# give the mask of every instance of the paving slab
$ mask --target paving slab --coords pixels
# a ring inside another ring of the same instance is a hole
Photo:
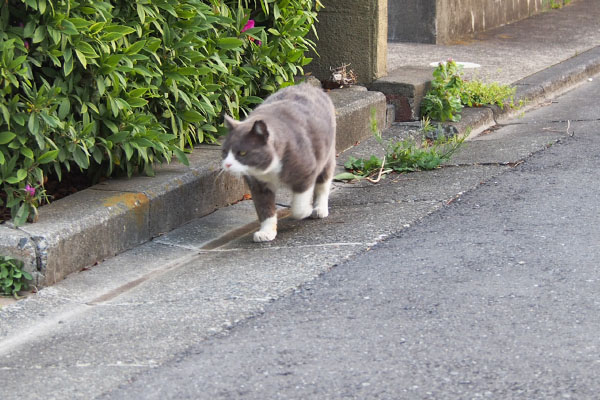
[[[127,285],[131,286],[131,282],[137,282],[160,271],[165,271],[197,253],[185,248],[149,242],[102,262],[100,267],[93,267],[71,274],[57,285],[43,288],[36,293],[2,309],[0,316],[0,335],[3,339],[0,345],[0,355],[25,338],[34,335],[45,335],[48,329],[58,326],[58,321],[67,319],[86,309],[98,299],[117,294]],[[34,324],[44,319],[43,330]]]
[[[34,399],[48,398],[45,393],[59,393],[62,398],[79,399],[94,398],[143,371],[169,360],[186,351],[191,341],[196,343],[232,325],[239,320],[261,312],[267,303],[293,290],[300,284],[313,279],[347,257],[347,252],[329,246],[315,251],[280,249],[268,252],[273,263],[264,263],[264,250],[244,251],[214,251],[200,254],[184,268],[170,271],[159,277],[143,284],[117,298],[91,306],[79,306],[78,313],[67,315],[47,326],[34,345],[14,346],[9,355],[0,356],[0,369],[2,373],[3,390],[11,395],[25,392],[21,382],[27,379],[27,398]],[[25,364],[15,361],[35,359],[35,364]],[[297,264],[300,256],[302,264]]]
[[[375,184],[365,181],[352,184],[345,184],[339,188],[331,202],[332,206],[339,206],[345,204],[361,205],[365,207],[375,207],[380,204],[388,203],[393,204],[424,202],[447,202],[452,200],[459,194],[475,188],[482,182],[489,180],[507,170],[507,166],[491,165],[475,165],[460,167],[446,167],[430,171],[425,171],[399,175],[395,174],[389,175],[385,180],[389,180],[391,184]]]
[[[189,168],[176,163],[159,167],[155,178],[113,179],[41,208],[39,222],[12,231],[7,225],[0,227],[0,249],[2,253],[20,258],[25,262],[25,269],[34,276],[34,284],[41,286],[52,284],[74,272],[168,232],[198,217],[209,214],[219,208],[240,200],[248,190],[242,181],[219,173],[220,150],[216,147],[203,146],[190,156],[191,164]],[[561,10],[548,12],[513,24],[476,35],[472,40],[452,46],[391,44],[389,54],[390,70],[404,67],[407,71],[431,68],[429,64],[451,57],[458,61],[472,61],[483,65],[480,69],[466,71],[467,75],[517,85],[517,99],[526,99],[528,110],[577,84],[584,83],[600,70],[600,47],[596,47],[600,36],[600,30],[592,29],[600,16],[600,3],[590,0],[579,0]],[[371,136],[371,115],[374,111],[379,128],[389,124],[392,107],[387,107],[384,94],[357,87],[329,92],[336,106],[338,125],[338,151],[344,150]],[[555,124],[541,126],[533,136],[515,140],[511,148],[505,146],[500,138],[490,139],[485,135],[477,142],[456,155],[453,162],[457,164],[488,163],[513,163],[561,137],[568,111],[557,110]],[[491,108],[465,110],[462,122],[454,125],[460,133],[474,127],[473,137],[494,123],[521,113],[525,110],[510,111]],[[585,127],[585,121],[571,121],[572,133]],[[582,97],[581,109],[589,110],[596,105]],[[374,146],[350,153],[368,157]],[[199,239],[196,244],[202,245],[201,233],[196,230]],[[206,237],[213,235],[207,226]],[[338,159],[338,164],[343,165],[343,157]],[[508,128],[502,134],[511,135]]]

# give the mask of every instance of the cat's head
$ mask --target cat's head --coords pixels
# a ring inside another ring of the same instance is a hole
[[[222,168],[227,172],[237,175],[259,175],[267,173],[273,168],[273,164],[277,162],[277,157],[271,144],[269,128],[264,120],[258,119],[250,119],[243,121],[237,121],[226,115],[225,118],[225,124],[229,132],[223,144],[222,163]]]

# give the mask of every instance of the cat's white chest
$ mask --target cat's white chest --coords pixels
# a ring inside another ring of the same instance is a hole
[[[268,185],[272,190],[281,187],[281,182],[279,178],[281,170],[281,163],[279,159],[275,158],[270,165],[266,170],[258,170],[254,168],[249,168],[250,175],[262,182]]]

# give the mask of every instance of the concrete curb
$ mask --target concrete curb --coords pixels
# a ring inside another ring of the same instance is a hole
[[[220,146],[199,146],[190,157],[190,168],[177,163],[157,167],[156,177],[135,177],[131,179],[111,179],[40,208],[39,222],[15,229],[5,225],[0,225],[0,253],[24,260],[24,269],[32,274],[35,286],[44,286],[53,284],[74,272],[139,245],[176,228],[194,219],[207,215],[220,208],[240,200],[248,190],[242,180],[219,173],[221,156]],[[370,125],[371,112],[375,113],[379,127],[384,127],[388,118],[384,94],[357,88],[332,91],[331,96],[336,108],[338,131],[337,149],[341,152],[371,134]]]

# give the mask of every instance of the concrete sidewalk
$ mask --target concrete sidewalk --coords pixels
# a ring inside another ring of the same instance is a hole
[[[197,225],[193,232],[208,243],[236,227],[222,223],[220,213],[211,213],[241,199],[247,191],[241,181],[224,175],[218,175],[220,152],[216,147],[202,146],[191,156],[191,167],[174,164],[159,168],[155,178],[139,177],[128,180],[111,180],[41,208],[39,222],[16,229],[0,225],[0,254],[8,254],[22,258],[40,286],[53,284],[68,275],[156,238],[155,242],[165,241],[163,234],[192,221]],[[588,79],[600,69],[600,30],[597,22],[600,17],[600,4],[594,0],[576,0],[570,6],[481,34],[472,41],[452,46],[389,44],[389,68],[419,66],[451,57],[459,61],[471,61],[483,65],[477,74],[486,79],[514,83],[517,87],[517,99],[527,100],[530,108]],[[371,110],[375,107],[379,126],[386,126],[390,118],[383,94],[357,88],[331,92],[338,114],[338,151],[342,151],[371,134],[369,121]],[[491,108],[464,110],[462,122],[456,126],[463,132],[468,128],[480,132],[506,116],[506,110]],[[254,220],[255,216],[250,209],[239,222]],[[206,215],[210,216],[198,224],[197,219]],[[215,224],[217,231],[210,230],[209,224]],[[400,124],[394,127],[400,130],[407,128]]]

